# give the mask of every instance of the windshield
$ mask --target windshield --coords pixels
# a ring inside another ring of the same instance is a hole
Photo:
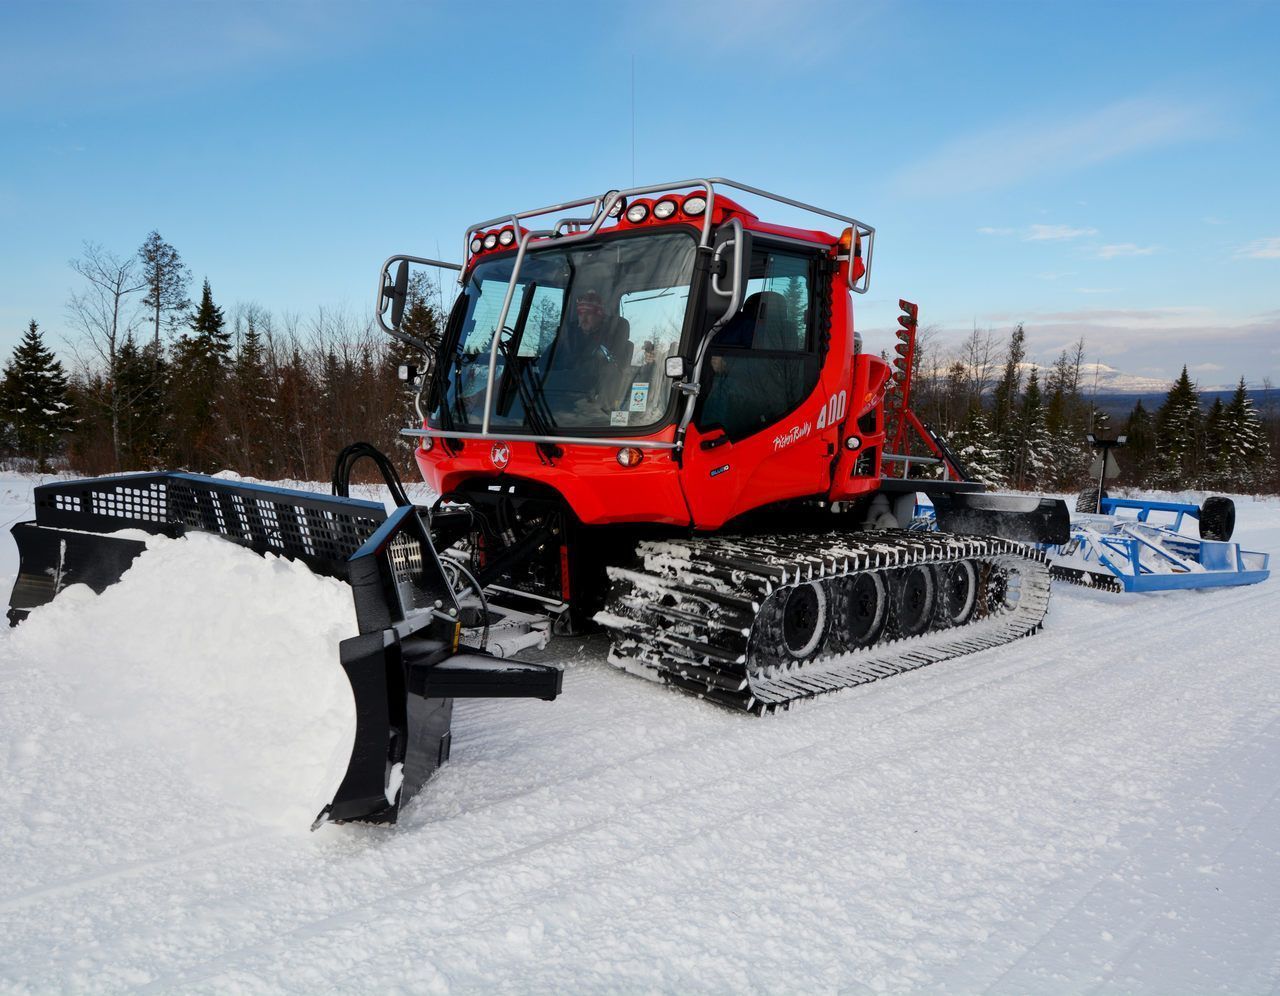
[[[696,248],[693,236],[680,231],[528,252],[524,260],[498,349],[490,427],[521,427],[543,435],[585,429],[636,429],[654,426],[666,418],[672,383],[664,374],[665,359],[679,350]],[[434,415],[444,426],[478,428],[481,423],[491,345],[514,263],[514,255],[478,264],[464,288],[465,311],[458,336],[442,360],[441,387]]]

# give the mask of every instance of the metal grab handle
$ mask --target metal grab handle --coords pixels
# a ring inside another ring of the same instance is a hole
[[[733,272],[735,279],[731,290],[721,289],[719,272],[712,272],[712,289],[717,295],[730,297],[730,303],[721,319],[721,323],[736,314],[741,305],[740,296],[741,283],[736,278],[742,271],[743,227],[739,219],[733,218],[727,226],[732,229],[733,235],[715,249],[712,260],[713,266],[718,266],[724,252],[732,245],[734,252]]]

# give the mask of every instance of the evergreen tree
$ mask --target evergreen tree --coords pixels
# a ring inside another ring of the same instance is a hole
[[[203,285],[201,302],[190,320],[191,333],[180,337],[173,350],[169,397],[174,429],[175,456],[181,465],[194,469],[210,468],[223,448],[218,445],[215,426],[217,400],[221,393],[229,363],[231,336],[225,329],[223,311],[213,301],[210,285],[206,278]]]
[[[45,345],[37,324],[34,318],[5,368],[0,391],[0,420],[7,426],[9,439],[20,455],[34,458],[40,471],[48,470],[48,457],[57,452],[64,438],[74,426],[69,400],[67,376],[61,364]]]
[[[1221,440],[1218,463],[1220,488],[1236,492],[1253,492],[1265,487],[1271,476],[1271,454],[1266,432],[1249,396],[1242,376],[1231,400],[1223,410]]]
[[[1154,483],[1159,487],[1177,490],[1193,486],[1198,478],[1202,434],[1201,413],[1198,391],[1190,379],[1185,365],[1178,379],[1174,384],[1156,415],[1156,435],[1157,457]]]
[[[117,391],[127,401],[120,412],[120,440],[122,468],[127,469],[152,469],[163,463],[166,449],[166,385],[168,369],[162,353],[153,340],[139,348],[131,332],[118,352],[117,369]]]
[[[225,367],[231,352],[231,334],[225,330],[225,320],[223,310],[214,304],[209,283],[206,277],[203,284],[201,302],[189,322],[200,351],[206,356],[220,369]]]
[[[1126,429],[1126,445],[1121,456],[1125,479],[1134,486],[1143,487],[1148,485],[1154,469],[1155,448],[1155,430],[1151,414],[1147,410],[1139,398],[1129,417]]]
[[[1016,423],[1015,475],[1014,480],[1017,487],[1032,489],[1046,485],[1052,480],[1053,468],[1050,438],[1046,425],[1046,414],[1039,385],[1038,372],[1034,367],[1031,372]]]
[[[1221,481],[1227,476],[1227,467],[1228,459],[1225,450],[1226,439],[1225,408],[1220,397],[1215,399],[1204,420],[1203,438],[1204,442],[1203,455],[1200,464],[1198,486],[1211,490],[1226,487]]]
[[[406,306],[401,325],[401,330],[427,344],[432,349],[433,355],[439,345],[443,330],[439,314],[431,302],[437,293],[437,288],[426,273],[420,272],[413,275],[408,284]]]
[[[227,462],[246,473],[269,477],[274,465],[271,454],[273,433],[276,424],[273,394],[263,341],[257,330],[254,317],[250,314],[244,335],[232,366],[223,396],[224,419],[229,429]]]
[[[1003,455],[986,414],[981,407],[974,407],[960,428],[950,435],[949,442],[973,478],[991,488],[999,487],[1006,483],[1003,471]]]
[[[152,231],[138,251],[146,293],[142,305],[150,311],[154,332],[154,344],[158,352],[162,323],[172,329],[191,305],[185,294],[191,278],[189,271],[172,245],[164,241],[157,231]]]
[[[1003,373],[992,394],[992,410],[991,415],[992,429],[998,441],[1003,463],[1002,474],[1008,480],[1016,480],[1018,473],[1018,455],[1020,447],[1017,407],[1021,381],[1021,365],[1025,357],[1025,333],[1020,322],[1012,332],[1007,349]]]

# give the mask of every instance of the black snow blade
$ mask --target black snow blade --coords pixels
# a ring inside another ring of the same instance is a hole
[[[551,700],[560,693],[562,671],[555,666],[496,659],[482,651],[459,646],[458,606],[436,553],[425,510],[405,504],[388,516],[380,503],[180,473],[154,473],[45,484],[35,490],[36,520],[13,526],[21,563],[7,615],[14,626],[70,584],[85,583],[98,593],[119,580],[146,546],[145,539],[115,534],[126,529],[178,537],[190,530],[212,533],[256,551],[302,561],[317,573],[346,580],[352,587],[359,633],[340,644],[340,660],[352,687],[357,718],[356,739],[343,783],[314,825],[329,821],[395,822],[400,809],[448,757],[453,698],[469,697],[528,697]]]
[[[419,508],[404,505],[347,561],[360,635],[342,641],[340,655],[357,703],[357,730],[348,770],[332,802],[317,816],[313,829],[328,821],[395,822],[400,809],[450,756],[452,703],[454,697],[529,697],[552,700],[560,693],[562,671],[556,666],[501,660],[461,645],[457,606]]]
[[[996,536],[1006,539],[1037,544],[1060,544],[1070,540],[1070,514],[1066,504],[1058,499],[976,492],[944,493],[931,494],[940,529],[954,534]]]
[[[39,526],[34,521],[14,524],[11,531],[19,551],[20,567],[14,586],[7,615],[11,626],[16,626],[27,617],[31,610],[49,602],[65,587],[78,583],[87,585],[97,594],[116,583],[146,546],[145,541]]]

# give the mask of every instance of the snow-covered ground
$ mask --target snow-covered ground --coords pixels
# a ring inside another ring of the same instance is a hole
[[[847,991],[1269,993],[1280,983],[1280,579],[1246,589],[1125,597],[1059,585],[1042,635],[835,696],[766,720],[734,715],[608,669],[599,643],[553,645],[568,667],[558,702],[460,702],[455,711],[453,759],[392,829],[306,825],[340,775],[353,717],[335,646],[355,626],[344,586],[205,537],[156,543],[121,584],[99,597],[70,591],[0,638],[0,991],[814,992]],[[1280,556],[1280,501],[1239,500],[1239,539]],[[30,478],[0,477],[0,523],[29,516]],[[17,556],[4,538],[0,582],[7,593]]]

